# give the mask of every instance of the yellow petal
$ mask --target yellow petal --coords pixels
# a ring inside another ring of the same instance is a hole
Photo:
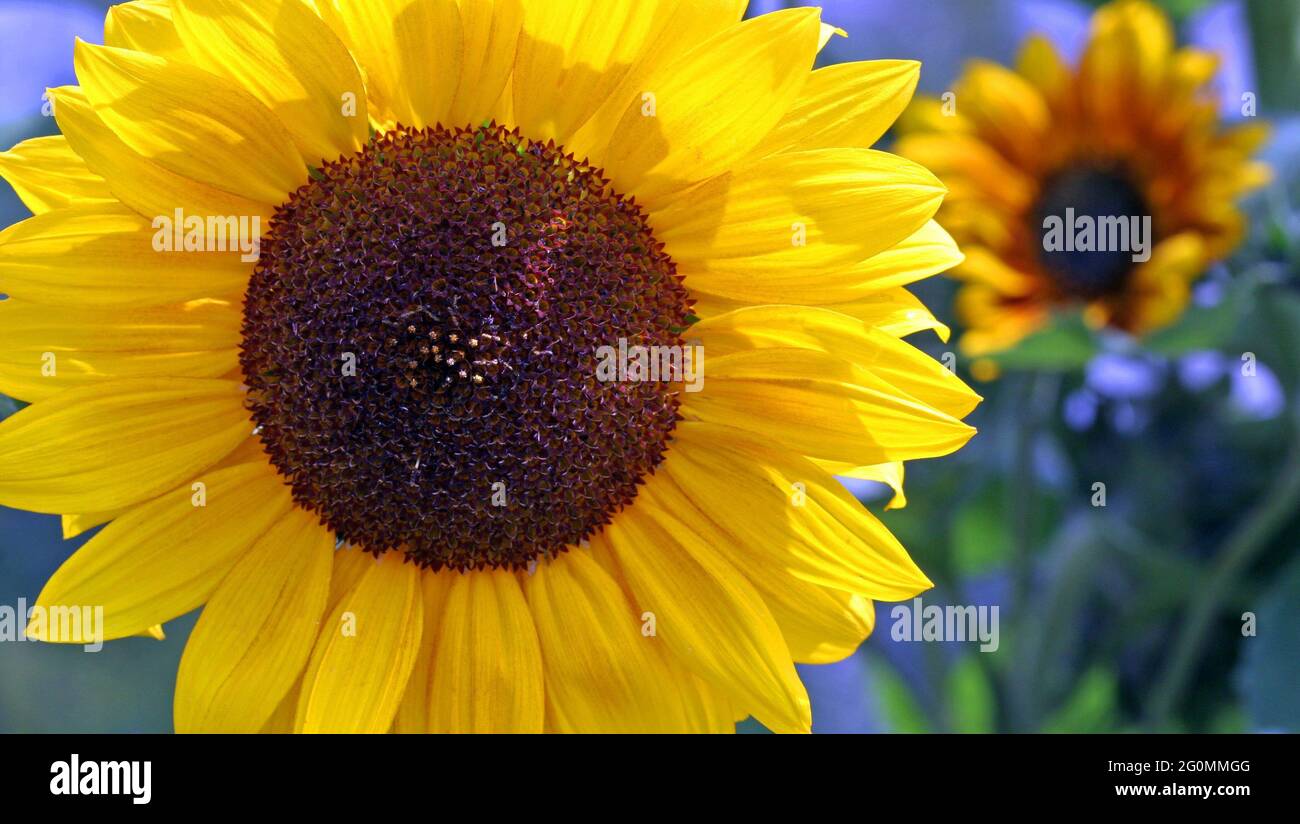
[[[1125,308],[1125,315],[1116,320],[1140,335],[1170,324],[1182,314],[1190,300],[1190,283],[1202,273],[1206,262],[1204,241],[1189,231],[1160,241],[1153,250],[1149,261],[1136,267]]]
[[[824,149],[773,156],[708,182],[651,216],[656,233],[683,272],[703,289],[711,289],[711,274],[721,271],[723,284],[733,283],[738,276],[752,279],[822,271],[854,265],[905,240],[924,226],[936,212],[946,190],[932,174],[919,165],[890,154],[867,149]]]
[[[1175,52],[1168,68],[1169,75],[1165,80],[1170,103],[1179,104],[1193,103],[1195,98],[1206,84],[1212,81],[1222,62],[1220,56],[1215,53],[1186,48]],[[1191,116],[1191,112],[1179,112],[1176,117],[1184,122]],[[1268,128],[1261,123],[1255,128]],[[1172,116],[1175,112],[1166,112],[1166,116]]]
[[[126,512],[133,508],[128,506],[102,513],[77,513],[73,514],[65,513],[61,515],[61,531],[63,540],[69,540],[97,526],[101,525]]]
[[[818,51],[821,53],[834,36],[845,37],[849,36],[845,30],[823,22],[820,27],[818,47]]]
[[[855,264],[818,271],[789,270],[764,273],[760,278],[746,272],[713,271],[705,277],[691,279],[689,286],[694,293],[741,304],[781,304],[830,305],[877,300],[882,292],[899,293],[900,287],[948,270],[964,260],[951,236],[932,219],[900,243]],[[718,312],[719,301],[708,300],[709,307],[706,312],[696,311],[703,316]]]
[[[64,513],[61,518],[63,539],[67,540],[114,519],[143,504],[135,503],[123,507],[95,512],[70,514]],[[232,451],[206,471],[212,471],[242,464],[251,463],[265,464],[267,459],[259,438],[253,436],[245,439]]]
[[[1020,170],[986,142],[972,135],[927,133],[904,136],[896,146],[896,152],[920,164],[942,179],[951,191],[949,202],[958,196],[997,204],[1002,211],[1017,214],[1029,208],[1038,191],[1038,181]]]
[[[699,336],[708,355],[715,358],[733,353],[768,348],[791,348],[808,349],[835,355],[882,379],[903,393],[956,418],[964,418],[979,403],[980,397],[940,363],[914,347],[859,320],[828,309],[797,306],[759,306],[737,310],[721,316],[706,318],[692,327],[691,334]]]
[[[811,720],[808,699],[795,671],[787,647],[772,615],[752,585],[725,559],[667,512],[647,512],[645,507],[635,505],[622,511],[605,531],[621,569],[634,592],[638,611],[652,613],[656,632],[673,654],[694,672],[727,692],[738,704],[775,732],[809,731]]]
[[[377,102],[379,119],[417,128],[434,125],[445,120],[459,86],[465,52],[460,13],[455,0],[366,0],[359,2],[344,0],[322,0],[317,5],[322,15],[349,48],[364,71],[371,97]]]
[[[105,45],[144,52],[167,59],[187,61],[191,60],[173,24],[170,0],[136,0],[131,2],[114,5],[109,8],[105,26]]]
[[[692,689],[697,694],[702,705],[707,732],[714,734],[734,734],[736,723],[750,717],[750,711],[739,706],[724,688],[709,682],[687,667],[684,662],[665,647],[665,659],[678,675],[678,689]],[[601,568],[619,587],[645,637],[658,638],[653,614],[638,610],[634,592],[619,564],[606,530],[592,535],[586,543],[586,549]]]
[[[449,591],[435,653],[428,720],[434,732],[492,732],[526,733],[543,731],[544,703],[542,658],[533,619],[516,577],[508,571],[482,570],[458,574]]]
[[[421,734],[430,732],[429,718],[430,694],[433,661],[447,594],[458,573],[448,570],[435,571],[425,570],[421,574],[421,583],[423,603],[423,629],[419,651],[394,721],[394,732],[402,734]]]
[[[1023,78],[1007,68],[985,61],[974,61],[955,88],[956,103],[961,113],[985,136],[1009,157],[1016,159],[1022,168],[1035,169],[1051,115],[1040,93]]]
[[[947,342],[950,332],[949,327],[937,320],[923,303],[906,289],[900,287],[870,292],[847,302],[834,304],[828,308],[855,318],[894,337],[901,338],[923,331],[933,330],[942,341]]]
[[[905,60],[880,60],[839,64],[814,71],[793,107],[752,153],[760,157],[785,151],[801,151],[821,148],[868,147],[880,139],[904,110],[911,99],[920,76],[920,62]]]
[[[1060,105],[1068,91],[1071,81],[1071,70],[1049,39],[1041,35],[1033,35],[1027,39],[1022,47],[1018,58],[1017,69],[1043,96],[1049,104]]]
[[[524,579],[524,588],[537,628],[545,669],[548,727],[563,732],[596,733],[621,732],[707,732],[718,726],[709,702],[702,696],[691,675],[676,665],[658,640],[643,634],[643,624],[618,586],[586,550],[572,548]]]
[[[192,66],[136,52],[94,46],[78,40],[74,62],[83,90],[100,118],[128,147],[172,172],[240,196],[270,204],[280,204],[307,179],[307,171],[286,129],[260,101],[236,84]]]
[[[647,77],[643,89],[654,96],[653,116],[646,116],[646,102],[640,98],[628,104],[610,140],[605,167],[616,187],[652,209],[662,205],[667,194],[727,170],[747,155],[788,112],[808,78],[816,53],[820,26],[818,9],[790,9],[747,20],[720,33]]]
[[[521,0],[460,0],[459,5],[463,38],[463,60],[458,83],[446,124],[456,126],[482,123],[492,115],[495,103],[501,98],[514,66],[517,42],[523,25],[524,9]]]
[[[975,125],[963,115],[955,97],[945,95],[942,99],[923,95],[916,95],[911,103],[899,118],[898,125],[901,133],[908,134],[933,131],[948,134],[960,133],[969,134],[975,132]]]
[[[66,605],[103,605],[105,640],[132,636],[192,610],[206,602],[248,547],[293,506],[286,486],[266,465],[247,464],[211,472],[202,477],[206,487],[206,506],[195,506],[192,485],[186,484],[112,522],[69,558],[47,582],[37,601],[39,606]]]
[[[330,592],[327,613],[334,611],[342,601],[357,585],[375,561],[375,556],[352,545],[343,545],[335,552],[333,560],[333,570],[330,581]]]
[[[301,678],[299,678],[280,702],[271,717],[262,728],[260,732],[264,734],[291,734],[295,731],[294,724],[296,709],[301,690]]]
[[[258,732],[302,673],[318,632],[328,593],[334,538],[310,512],[295,508],[280,518],[260,537],[228,574],[205,607],[187,643],[178,670],[174,708],[175,727],[178,732]]]
[[[231,80],[263,102],[290,133],[306,165],[317,166],[355,151],[369,138],[369,122],[363,81],[350,53],[319,16],[302,3],[271,0],[173,0],[172,8],[177,32],[196,65]]]
[[[242,260],[239,251],[175,251],[155,251],[156,242],[162,249],[162,236],[174,241],[175,235],[163,222],[157,225],[118,204],[87,204],[46,212],[10,226],[0,234],[0,290],[13,297],[38,303],[66,306],[129,306],[156,305],[208,297],[226,297],[239,294],[247,283],[253,264]]]
[[[171,172],[146,158],[126,145],[96,114],[79,87],[60,87],[51,90],[57,121],[69,144],[83,159],[92,172],[104,178],[114,197],[133,210],[151,221],[158,216],[172,216],[178,208],[187,216],[256,216],[262,226],[267,225],[273,213],[273,206],[244,198]],[[206,219],[200,237],[207,236]]]
[[[295,721],[299,732],[362,733],[388,732],[412,670],[421,639],[423,617],[419,569],[399,552],[391,552],[369,565],[363,577],[325,620],[308,665]]]
[[[952,272],[955,277],[989,286],[1001,293],[1012,296],[1023,296],[1028,295],[1041,288],[1039,281],[1031,274],[1017,269],[996,253],[982,246],[969,246],[966,250],[966,260]]]
[[[846,461],[864,465],[945,455],[961,447],[976,431],[956,418],[912,397],[883,379],[829,353],[789,348],[739,352],[707,360],[705,392],[686,395],[683,413],[688,419],[725,424],[767,437],[803,455],[820,459]]]
[[[571,0],[561,4],[548,0],[528,0],[514,65],[513,102],[515,121],[524,132],[535,140],[565,142],[615,90],[661,18],[658,0],[645,4],[625,0]]]
[[[574,135],[565,141],[565,147],[577,157],[589,157],[594,165],[604,167],[612,133],[630,106],[647,104],[647,79],[657,70],[681,57],[703,42],[740,22],[747,0],[645,0],[636,5],[653,11],[649,18],[653,27],[616,88]]]
[[[1169,66],[1174,43],[1174,33],[1168,17],[1152,4],[1138,0],[1121,0],[1099,9],[1093,17],[1089,42],[1080,61],[1081,94],[1093,112],[1111,122],[1119,122],[1134,103],[1161,103],[1150,97],[1159,90]]]
[[[961,289],[957,294],[956,309],[968,328],[961,338],[960,349],[968,356],[973,358],[1004,350],[1030,334],[1044,327],[1050,320],[1050,306],[1042,302],[1009,301],[1005,296],[981,284],[971,284]],[[992,374],[987,366],[979,366],[985,375]],[[980,380],[992,380],[992,377],[979,377]]]
[[[863,596],[826,589],[798,580],[793,585],[774,585],[770,594],[764,589],[764,596],[779,624],[795,661],[804,664],[825,664],[839,662],[853,655],[875,627],[875,604]]]
[[[827,588],[794,576],[781,552],[755,551],[755,546],[728,528],[728,519],[714,519],[688,494],[668,479],[657,475],[649,480],[638,494],[638,500],[678,515],[680,519],[659,521],[670,531],[683,527],[720,554],[750,581],[769,609],[786,642],[793,660],[802,663],[830,663],[850,656],[870,633],[875,620],[870,601],[862,596]],[[780,535],[778,531],[769,535],[769,543]],[[681,536],[678,540],[691,541],[692,536]]]
[[[819,462],[828,471],[840,477],[873,481],[888,485],[894,493],[893,499],[885,506],[885,510],[905,508],[907,503],[904,488],[904,462],[893,462],[871,466],[855,467],[831,462],[832,466]]]
[[[63,135],[28,139],[7,152],[0,152],[0,174],[12,187],[29,210],[35,214],[88,202],[107,202],[113,199],[105,181],[89,169],[84,161],[72,150]]]
[[[722,427],[684,422],[678,428],[679,440],[663,465],[663,471],[697,508],[703,520],[710,520],[734,536],[741,547],[766,557],[796,578],[826,587],[883,600],[902,600],[932,586],[894,536],[833,477],[810,461]]]
[[[32,511],[54,513],[111,509],[160,495],[217,462],[247,437],[252,427],[243,408],[244,393],[237,384],[228,381],[181,378],[140,378],[102,383],[71,389],[27,407],[0,423],[0,504]]]
[[[30,401],[46,398],[72,386],[122,378],[164,376],[217,378],[238,369],[240,309],[230,301],[198,301],[183,305],[131,308],[98,308],[60,307],[33,303],[14,297],[0,303],[0,392]]]

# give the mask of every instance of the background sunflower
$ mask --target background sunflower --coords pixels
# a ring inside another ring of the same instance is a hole
[[[1140,344],[1096,332],[1077,314],[1063,313],[995,360],[1003,379],[980,387],[988,400],[968,419],[982,434],[955,458],[907,469],[908,506],[885,511],[893,493],[875,480],[849,481],[851,488],[900,538],[937,585],[925,603],[1000,606],[1000,649],[982,654],[970,643],[925,644],[894,640],[888,606],[878,608],[876,631],[856,656],[837,664],[801,667],[818,731],[1027,730],[1082,731],[1145,729],[1300,731],[1300,612],[1300,505],[1300,297],[1296,285],[1300,256],[1300,86],[1300,12],[1295,4],[1264,0],[1172,0],[1165,4],[1180,40],[1219,55],[1215,86],[1224,119],[1233,120],[1244,92],[1258,95],[1258,122],[1268,120],[1274,137],[1259,155],[1274,171],[1275,182],[1245,203],[1244,237],[1233,255],[1207,269],[1181,317]],[[1028,36],[1041,34],[1072,64],[1083,53],[1094,5],[1068,0],[826,0],[824,17],[851,33],[829,43],[818,64],[877,58],[921,59],[923,92],[937,96],[953,89],[970,58],[1011,66]],[[52,644],[0,643],[0,730],[171,730],[174,674],[195,615],[168,623],[166,641],[127,638],[92,656]],[[24,26],[0,25],[2,54],[24,70],[0,73],[2,145],[55,130],[40,114],[42,88],[72,83],[70,34],[98,40],[104,3],[7,3],[0,15],[16,15]],[[49,576],[88,536],[64,543],[57,519],[0,509],[0,605],[35,596]],[[951,317],[956,281],[933,279],[915,290],[960,335],[965,329]],[[967,376],[972,362],[955,348],[918,334],[911,339]],[[9,224],[27,214],[8,191],[0,223]],[[754,2],[753,14],[794,3]],[[1243,634],[1245,612],[1254,615],[1254,635]],[[1105,506],[1097,506],[1097,484],[1104,484]],[[17,405],[0,400],[1,415]]]
[[[1212,91],[1220,60],[1210,51],[1177,47],[1168,15],[1145,0],[1116,0],[1094,14],[1082,55],[1072,63],[1042,34],[1027,38],[1014,69],[974,59],[943,97],[921,99],[910,109],[898,151],[941,171],[951,190],[941,218],[962,244],[967,258],[953,273],[967,284],[958,295],[957,311],[967,330],[960,339],[963,351],[971,356],[1003,351],[1051,323],[1053,313],[1081,307],[1085,322],[1142,337],[1177,320],[1190,301],[1193,283],[1243,239],[1246,224],[1236,202],[1270,180],[1271,170],[1251,156],[1267,138],[1268,128],[1258,120],[1258,94],[1246,91],[1232,117],[1243,122],[1224,127],[1218,120],[1222,99]]]

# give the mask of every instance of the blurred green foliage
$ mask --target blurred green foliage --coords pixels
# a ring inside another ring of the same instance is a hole
[[[1300,641],[1294,631],[1287,633],[1286,628],[1300,627],[1300,562],[1293,562],[1263,597],[1257,615],[1259,636],[1257,642],[1248,646],[1236,674],[1238,687],[1245,700],[1246,712],[1263,729],[1295,731],[1300,730],[1300,704],[1293,697],[1300,688]]]
[[[1289,0],[1249,0],[1247,6],[1258,81],[1260,85],[1260,103],[1272,111],[1300,111],[1300,85],[1296,82],[1300,65],[1300,4]]]
[[[935,464],[908,465],[908,509],[881,514],[935,582],[932,602],[1002,604],[1001,646],[996,653],[980,654],[972,644],[891,644],[880,637],[890,626],[883,617],[869,651],[871,681],[885,726],[896,731],[1021,731],[1070,732],[1300,730],[1300,343],[1300,116],[1300,3],[1251,0],[1247,4],[1263,115],[1274,122],[1275,141],[1267,151],[1276,182],[1248,203],[1249,236],[1232,258],[1207,275],[1198,301],[1173,325],[1137,341],[1089,329],[1078,313],[1064,313],[1013,349],[993,357],[1002,377],[975,387],[987,398],[972,420],[981,432],[965,449]],[[1117,360],[1142,377],[1100,387],[1098,363]],[[955,285],[941,282],[921,288],[931,306],[951,306]],[[1161,4],[1180,21],[1210,5],[1202,0],[1168,0]],[[937,356],[953,347],[919,342]],[[1105,506],[1097,506],[1096,484],[1104,484]],[[1260,402],[1276,396],[1278,409]]]

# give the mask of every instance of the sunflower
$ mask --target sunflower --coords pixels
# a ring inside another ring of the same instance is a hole
[[[793,663],[841,660],[872,631],[874,599],[904,600],[931,585],[893,536],[836,481],[836,472],[902,483],[901,461],[949,454],[974,433],[962,420],[979,398],[902,336],[943,326],[903,287],[960,261],[954,242],[932,220],[946,189],[920,165],[870,148],[908,103],[919,72],[915,62],[864,62],[811,71],[816,54],[833,31],[809,8],[745,19],[739,0],[337,0],[144,0],[110,10],[104,46],[76,44],[77,86],[51,90],[61,136],[26,141],[0,157],[0,167],[35,215],[0,234],[0,390],[33,402],[0,425],[0,504],[62,516],[67,537],[105,525],[47,581],[37,606],[103,605],[103,638],[160,633],[163,622],[204,606],[180,663],[173,711],[178,731],[728,731],[749,715],[776,731],[810,730],[810,705]],[[661,380],[600,380],[601,351],[665,353],[707,351],[707,380],[680,367]],[[31,625],[29,635],[80,643],[88,633]]]
[[[1219,128],[1214,97],[1206,92],[1218,66],[1215,55],[1188,48],[1175,50],[1172,29],[1164,14],[1144,0],[1118,0],[1096,11],[1078,69],[1071,69],[1045,38],[1031,37],[1023,48],[1016,71],[983,61],[973,62],[946,98],[919,100],[905,116],[897,152],[932,168],[951,190],[939,219],[961,244],[967,260],[952,273],[964,282],[957,299],[957,315],[967,328],[960,343],[967,354],[980,355],[1006,349],[1046,324],[1054,310],[1081,306],[1088,324],[1141,336],[1176,320],[1189,302],[1190,284],[1241,240],[1245,221],[1233,201],[1269,180],[1268,168],[1249,159],[1268,133],[1261,124]]]

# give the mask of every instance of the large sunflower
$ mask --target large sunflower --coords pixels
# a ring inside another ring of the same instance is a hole
[[[1094,13],[1090,38],[1077,70],[1069,68],[1046,38],[1034,37],[1023,48],[1017,72],[981,60],[972,64],[947,99],[919,100],[904,119],[905,131],[897,152],[931,167],[951,190],[939,219],[961,244],[967,260],[953,273],[965,282],[958,296],[958,316],[968,328],[961,341],[964,351],[976,355],[1004,349],[1043,326],[1056,308],[1083,305],[1088,322],[1142,335],[1176,320],[1189,301],[1189,284],[1240,241],[1245,223],[1234,201],[1268,180],[1268,169],[1248,159],[1267,134],[1265,126],[1253,124],[1224,130],[1218,126],[1216,98],[1207,91],[1217,66],[1216,56],[1189,48],[1175,50],[1171,26],[1164,14],[1143,0],[1117,0]],[[1062,245],[1052,235],[1067,217],[1128,218],[1127,225],[1143,230],[1132,218],[1151,218],[1147,249],[1139,250],[1135,238],[1125,248],[1100,250],[1099,236]]]
[[[940,324],[902,287],[961,259],[949,237],[931,221],[945,190],[923,167],[869,148],[907,104],[918,75],[914,62],[863,62],[810,71],[828,30],[810,8],[742,20],[744,2],[688,0],[316,0],[146,0],[111,10],[104,47],[77,44],[77,86],[52,91],[62,136],[27,141],[1,157],[0,167],[36,215],[0,235],[0,389],[34,403],[0,425],[0,504],[62,515],[67,536],[107,524],[47,582],[37,605],[104,605],[106,638],[158,632],[161,623],[206,604],[180,663],[174,710],[177,730],[509,731],[728,730],[749,714],[775,730],[809,730],[811,710],[792,662],[829,662],[849,655],[873,627],[873,599],[904,600],[930,585],[895,539],[832,476],[846,471],[901,483],[901,461],[951,453],[973,434],[961,420],[979,399],[955,377],[899,338]],[[687,343],[708,353],[706,383],[598,379],[598,353],[641,345],[669,352]],[[235,247],[241,221],[262,227],[259,257]],[[32,626],[36,637],[79,643],[81,635]]]

